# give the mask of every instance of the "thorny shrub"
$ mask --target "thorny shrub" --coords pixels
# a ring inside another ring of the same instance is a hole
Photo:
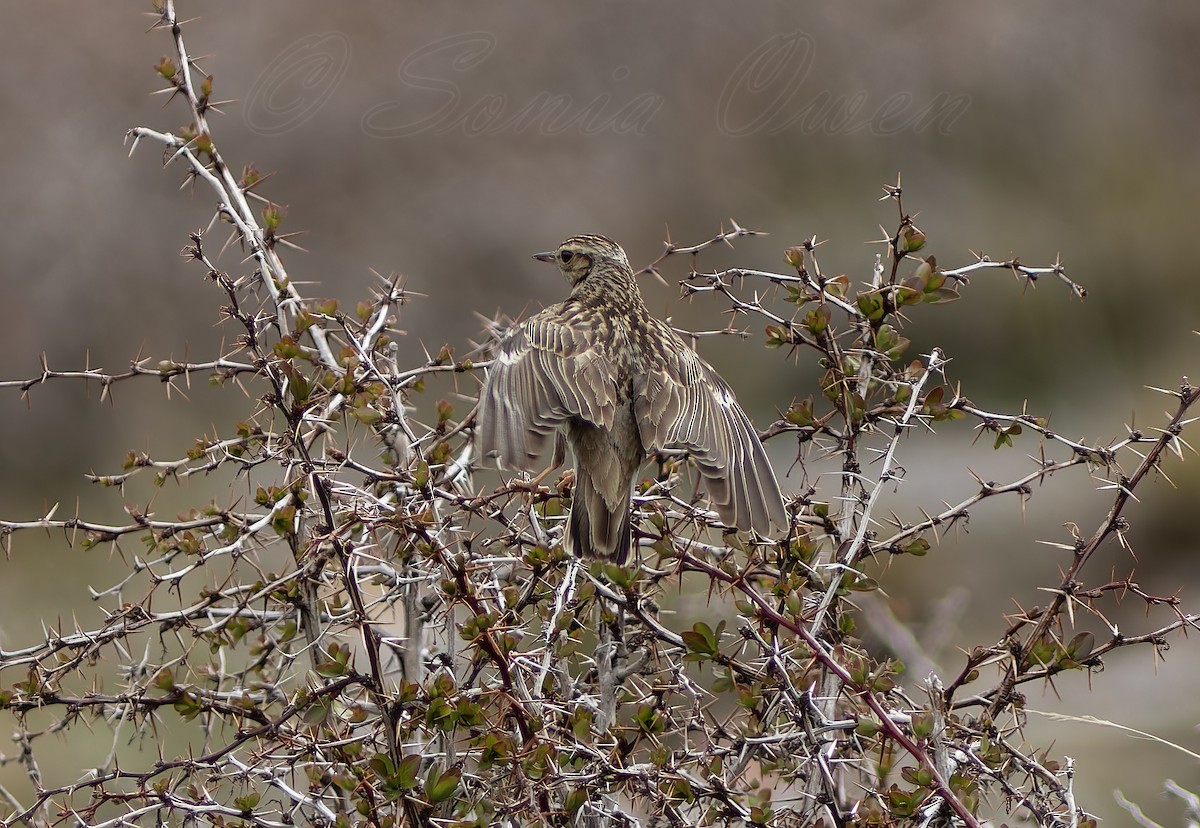
[[[814,239],[787,249],[785,272],[696,270],[705,247],[755,233],[737,226],[693,248],[669,245],[647,274],[674,255],[692,264],[682,287],[765,323],[768,357],[815,361],[824,373],[811,396],[777,401],[787,411],[762,437],[795,444],[798,458],[832,458],[839,470],[793,494],[788,537],[759,545],[725,532],[694,492],[686,456],[658,455],[635,493],[638,563],[625,568],[564,557],[560,532],[571,495],[569,476],[541,484],[500,474],[473,451],[471,397],[509,320],[491,320],[482,345],[459,355],[449,346],[420,365],[397,362],[397,309],[411,297],[395,277],[350,312],[302,294],[283,269],[285,211],[259,193],[263,179],[251,166],[237,177],[219,152],[211,126],[213,83],[189,60],[173,5],[156,9],[175,52],[156,67],[168,91],[188,107],[189,126],[174,134],[136,127],[130,142],[163,144],[168,165],[216,194],[216,219],[231,226],[233,246],[251,254],[236,273],[220,269],[206,234],[193,233],[185,252],[212,283],[238,341],[235,351],[207,362],[135,362],[126,374],[87,373],[99,383],[208,376],[216,386],[250,390],[254,410],[171,461],[131,452],[121,472],[94,478],[112,488],[149,474],[157,485],[224,468],[262,480],[252,503],[201,505],[171,521],[130,510],[125,526],[55,518],[0,524],[9,552],[16,533],[54,527],[81,533],[83,547],[112,548],[131,564],[127,578],[103,594],[108,619],[95,629],[53,630],[38,644],[0,653],[0,703],[20,749],[0,761],[24,766],[29,792],[2,790],[1,824],[676,825],[972,825],[1006,813],[1047,826],[1091,822],[1072,790],[1072,769],[1023,739],[1021,687],[1068,671],[1091,670],[1119,646],[1163,647],[1169,634],[1197,623],[1174,600],[1141,593],[1129,580],[1084,581],[1085,566],[1101,544],[1124,531],[1123,507],[1168,452],[1179,454],[1196,389],[1181,382],[1168,422],[1105,446],[1076,443],[1050,431],[1044,418],[982,411],[946,378],[943,352],[914,357],[901,331],[960,296],[971,272],[999,268],[1027,281],[1048,278],[1083,296],[1059,263],[1042,268],[987,260],[945,269],[903,207],[900,184],[884,189],[900,217],[873,270],[861,280],[821,272]],[[879,589],[861,564],[894,556],[920,556],[986,498],[1029,498],[1033,485],[1074,467],[1112,483],[1112,506],[1100,525],[1077,535],[1049,605],[1015,616],[999,641],[973,648],[950,679],[926,678],[919,699],[903,690],[904,665],[865,648],[856,631],[855,594]],[[965,418],[1001,448],[1034,434],[1042,454],[1019,480],[981,484],[958,503],[908,520],[883,517],[885,496],[904,482],[899,457],[908,434]],[[99,725],[141,741],[141,762],[109,760],[76,779],[48,779],[38,761],[43,742]],[[1089,626],[1118,595],[1132,592],[1167,617],[1145,634],[1099,637]],[[677,629],[662,610],[686,590],[707,596],[713,620]],[[427,385],[453,379],[458,402],[428,400]],[[160,727],[172,732],[173,753],[153,750]],[[66,377],[48,368],[20,389]]]

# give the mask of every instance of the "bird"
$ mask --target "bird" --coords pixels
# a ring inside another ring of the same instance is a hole
[[[625,253],[617,243],[602,235],[577,235],[533,259],[555,263],[571,285],[567,299],[542,310],[512,330],[499,345],[480,393],[476,437],[482,457],[495,452],[503,464],[531,473],[537,470],[549,438],[556,439],[552,470],[565,460],[564,443],[570,447],[574,462],[574,492],[563,542],[567,553],[625,563],[632,545],[631,485],[648,454],[663,449],[686,449],[698,468],[716,512],[725,526],[769,538],[789,525],[779,485],[755,429],[727,383],[668,324],[648,312]]]

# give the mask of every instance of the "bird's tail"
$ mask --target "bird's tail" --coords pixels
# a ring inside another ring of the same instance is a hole
[[[611,507],[594,485],[589,474],[577,466],[575,488],[569,519],[569,527],[566,539],[568,552],[587,558],[593,557],[611,560],[620,566],[625,563],[630,551],[632,538],[631,529],[630,494],[627,487],[617,508]]]

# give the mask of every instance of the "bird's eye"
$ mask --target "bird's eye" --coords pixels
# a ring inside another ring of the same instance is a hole
[[[570,262],[574,255],[573,251],[565,250],[560,251],[560,259],[564,264]]]

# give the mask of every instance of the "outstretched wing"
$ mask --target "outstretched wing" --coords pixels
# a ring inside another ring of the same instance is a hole
[[[535,469],[548,437],[565,421],[575,416],[604,428],[612,428],[616,404],[616,390],[609,361],[600,347],[594,318],[581,314],[565,319],[560,305],[537,314],[512,333],[502,345],[490,369],[480,399],[477,434],[482,455],[495,450],[505,463],[530,472]]]
[[[713,368],[663,325],[663,334],[674,340],[675,347],[664,348],[652,368],[641,378],[635,392],[635,412],[645,450],[675,447],[688,449],[701,472],[716,511],[727,525],[771,537],[774,530],[786,530],[788,523],[779,486],[752,424],[737,402],[732,390]]]

